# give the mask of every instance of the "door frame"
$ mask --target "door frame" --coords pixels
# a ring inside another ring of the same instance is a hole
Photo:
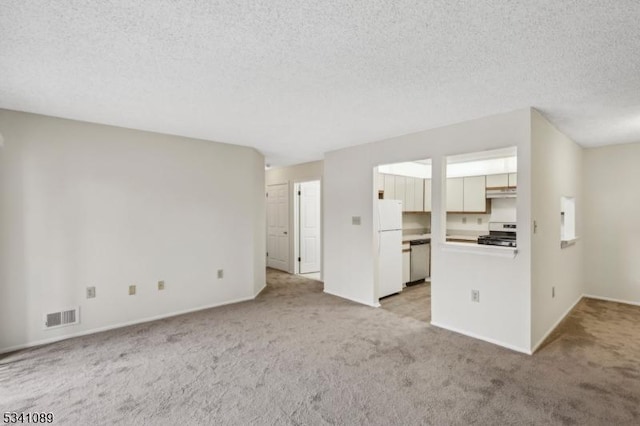
[[[300,203],[301,200],[298,192],[302,183],[318,181],[320,186],[320,269],[320,276],[323,280],[323,274],[324,254],[323,250],[324,244],[324,226],[323,203],[323,183],[321,178],[309,178],[311,179],[297,180],[293,181],[293,191],[292,193],[295,200],[293,204],[293,249],[294,247],[292,260],[294,267],[292,272],[296,275],[300,273],[300,262],[297,260],[300,255]]]

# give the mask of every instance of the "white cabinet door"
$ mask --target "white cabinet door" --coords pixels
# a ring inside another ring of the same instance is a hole
[[[508,174],[497,174],[493,175],[486,175],[486,188],[500,188],[509,186]]]
[[[419,178],[415,178],[414,181],[414,207],[413,211],[424,211],[424,179]]]
[[[508,186],[511,187],[517,187],[517,173],[510,173],[508,176]]]
[[[404,211],[415,211],[415,193],[414,188],[416,179],[411,177],[405,177],[405,204]]]
[[[486,212],[486,181],[485,176],[474,176],[472,177],[467,177],[463,178],[463,184],[464,188],[463,193],[463,212]]]
[[[446,211],[456,212],[460,212],[464,211],[464,185],[463,178],[447,178],[446,187]]]
[[[410,253],[409,251],[405,252],[403,251],[402,255],[403,263],[403,283],[406,283],[410,281]]]
[[[383,198],[387,200],[392,199],[396,199],[395,196],[395,176],[386,174],[383,174],[383,186],[384,194]]]
[[[431,212],[432,208],[431,191],[431,179],[424,179],[423,186],[424,193],[423,200],[423,211],[427,212]]]
[[[402,176],[394,176],[395,180],[395,199],[402,201],[402,211],[406,211],[407,207],[405,190],[406,184],[406,177]]]

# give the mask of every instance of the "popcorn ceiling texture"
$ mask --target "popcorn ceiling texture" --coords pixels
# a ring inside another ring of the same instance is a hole
[[[563,131],[579,143],[588,146],[640,141],[640,2],[634,0],[600,1],[479,1],[411,0],[287,1],[281,0],[225,1],[114,0],[110,1],[40,1],[6,0],[0,3],[0,108],[5,108],[257,147],[275,165],[315,160],[326,151],[528,106],[536,107]]]

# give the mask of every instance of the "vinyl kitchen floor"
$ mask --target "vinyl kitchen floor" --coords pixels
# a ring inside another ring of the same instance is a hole
[[[429,281],[424,283],[405,287],[401,293],[384,298],[380,302],[382,308],[398,315],[415,319],[425,322],[430,323],[431,317],[431,285]]]

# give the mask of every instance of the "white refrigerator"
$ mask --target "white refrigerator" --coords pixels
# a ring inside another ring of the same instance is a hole
[[[376,217],[378,245],[378,297],[381,298],[402,291],[402,202],[398,200],[377,200],[377,212]]]

